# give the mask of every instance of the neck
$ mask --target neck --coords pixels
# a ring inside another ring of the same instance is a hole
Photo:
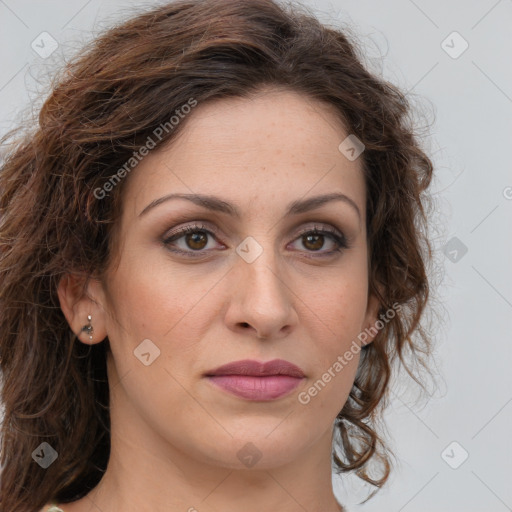
[[[343,512],[333,493],[331,477],[331,451],[332,435],[330,431],[308,451],[288,464],[266,469],[233,469],[211,465],[198,460],[168,444],[162,450],[162,439],[157,439],[135,422],[133,416],[122,418],[112,414],[111,452],[108,468],[99,484],[85,499],[89,499],[101,510],[122,510],[126,512],[149,510],[156,512],[180,511],[199,512],[211,510],[257,512],[264,510],[278,510],[282,512],[303,512],[308,511]]]

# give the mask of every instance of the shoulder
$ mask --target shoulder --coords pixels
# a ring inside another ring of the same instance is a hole
[[[50,504],[45,505],[39,512],[64,512],[62,509],[55,505],[50,503]]]

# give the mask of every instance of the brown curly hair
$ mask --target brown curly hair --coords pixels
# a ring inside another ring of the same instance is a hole
[[[110,452],[109,386],[105,367],[109,341],[95,345],[78,343],[59,306],[57,283],[68,273],[103,279],[114,258],[124,179],[103,201],[94,195],[144,143],[149,135],[192,97],[200,104],[219,98],[245,97],[268,85],[297,92],[334,107],[340,119],[366,146],[361,157],[366,181],[369,292],[377,296],[384,311],[396,303],[402,307],[363,351],[351,393],[335,423],[338,445],[332,456],[338,472],[354,472],[377,490],[389,479],[391,454],[375,428],[388,396],[394,360],[420,384],[417,371],[411,371],[412,366],[428,368],[428,359],[432,354],[432,339],[423,322],[430,289],[426,271],[432,256],[428,235],[428,189],[434,165],[419,145],[409,101],[401,90],[366,70],[363,53],[349,37],[350,29],[329,28],[304,8],[291,7],[269,0],[182,0],[146,10],[99,35],[63,67],[39,113],[39,126],[23,124],[3,137],[2,142],[14,140],[0,167],[0,357],[4,414],[1,430],[1,463],[0,512],[34,512],[52,499],[64,503],[80,499],[96,486],[106,468]],[[59,453],[57,461],[44,471],[32,459],[32,452],[45,440]],[[193,114],[163,135],[159,145],[174,139]],[[376,477],[370,476],[371,462],[379,463]]]

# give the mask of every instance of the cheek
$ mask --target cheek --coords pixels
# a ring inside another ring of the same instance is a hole
[[[358,335],[363,327],[363,323],[366,312],[368,298],[364,276],[360,279],[345,279],[341,278],[337,281],[331,280],[321,293],[306,295],[305,305],[318,317],[317,322],[321,331],[317,333],[317,339],[323,339],[325,347],[329,352],[341,350],[345,345]]]
[[[115,320],[109,325],[109,335],[115,368],[126,394],[143,414],[157,423],[156,411],[162,411],[163,418],[170,419],[176,409],[186,412],[193,407],[188,394],[184,393],[180,383],[187,385],[188,372],[192,365],[198,337],[193,321],[202,310],[194,308],[208,289],[203,282],[204,292],[197,284],[190,285],[190,277],[177,277],[166,268],[159,267],[141,258],[142,264],[127,265],[126,260],[112,280],[112,295],[115,306]],[[149,353],[148,357],[144,363],[143,353]]]
[[[191,272],[182,271],[178,272],[168,264],[141,258],[142,264],[134,259],[123,261],[112,281],[111,292],[115,308],[112,312],[115,317],[114,321],[107,327],[118,370],[124,373],[141,363],[135,360],[134,353],[143,341],[149,339],[157,348],[159,352],[157,366],[165,366],[177,376],[183,376],[186,369],[195,364],[193,357],[197,358],[198,344],[204,335],[204,330],[212,313],[208,306],[214,293],[212,287],[215,283],[213,276],[206,276],[202,279],[194,278]]]
[[[368,276],[367,271],[366,244],[359,239],[356,244],[345,252],[335,266],[329,269],[322,269],[314,279],[296,279],[299,286],[298,295],[311,310],[317,315],[320,325],[324,324],[324,330],[329,344],[335,345],[358,334],[362,328],[367,309],[368,297]]]
[[[113,279],[112,292],[116,309],[116,315],[122,325],[131,326],[130,332],[136,332],[145,336],[151,334],[158,338],[164,337],[199,301],[206,291],[202,292],[201,284],[185,273],[173,271],[169,265],[162,264],[162,260],[150,259],[139,253],[138,257],[126,258],[119,267]]]
[[[338,279],[333,279],[315,294],[304,295],[309,298],[304,301],[307,307],[302,312],[303,318],[311,318],[311,325],[315,326],[310,332],[311,339],[315,341],[309,360],[315,363],[311,365],[313,373],[304,394],[300,397],[303,404],[309,402],[310,414],[326,414],[333,419],[340,411],[347,399],[354,381],[360,358],[360,343],[358,336],[364,328],[363,323],[367,307],[367,283],[365,269],[360,265],[347,272],[340,273]]]

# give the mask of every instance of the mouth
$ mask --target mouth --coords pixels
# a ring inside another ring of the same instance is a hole
[[[223,391],[247,400],[260,401],[270,401],[287,395],[300,384],[305,377],[304,372],[297,366],[280,358],[263,363],[252,360],[245,360],[229,363],[206,373],[205,377],[214,385]]]

